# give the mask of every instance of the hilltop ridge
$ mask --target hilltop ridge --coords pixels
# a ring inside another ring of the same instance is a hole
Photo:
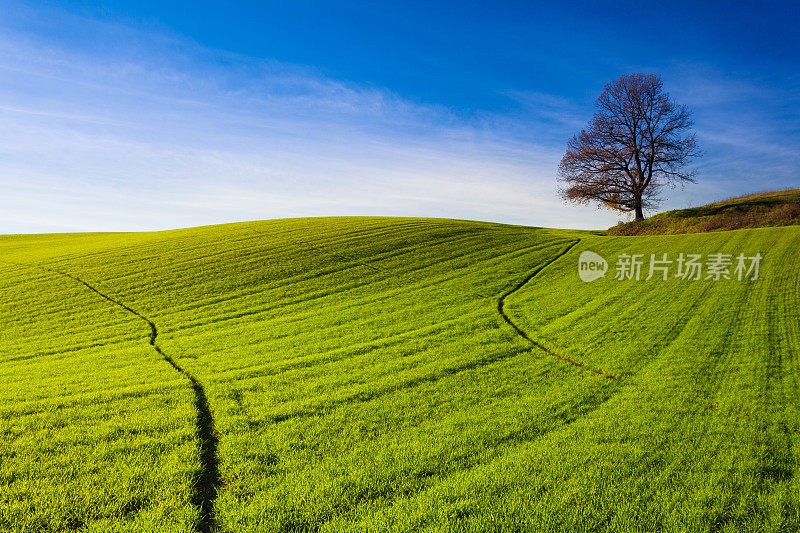
[[[607,230],[610,235],[624,236],[629,235],[650,235],[696,233],[752,228],[800,225],[800,188],[762,192],[727,199],[698,207],[662,212],[645,220],[619,224]]]

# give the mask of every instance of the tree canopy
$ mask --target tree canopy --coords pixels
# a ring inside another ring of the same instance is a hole
[[[685,169],[692,159],[701,155],[692,129],[693,121],[688,107],[674,103],[664,91],[661,77],[654,74],[633,73],[608,83],[596,103],[597,110],[587,127],[569,140],[566,152],[559,165],[559,174],[562,185],[561,194],[566,200],[581,203],[596,202],[603,206],[622,212],[634,212],[637,220],[644,219],[644,210],[658,205],[660,189],[664,186],[694,181],[696,171]]]

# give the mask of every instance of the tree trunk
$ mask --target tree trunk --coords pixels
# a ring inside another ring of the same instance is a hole
[[[644,218],[642,206],[642,202],[640,198],[635,198],[635,220],[637,221],[644,220]]]

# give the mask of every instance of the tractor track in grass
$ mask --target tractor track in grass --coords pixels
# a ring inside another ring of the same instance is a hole
[[[555,352],[531,337],[507,315],[504,308],[506,298],[519,291],[546,268],[565,255],[579,243],[581,239],[574,240],[555,257],[537,268],[513,287],[501,295],[497,302],[497,311],[506,323],[511,326],[518,335],[549,355],[559,359],[577,367],[586,369],[596,374],[615,381],[622,380],[617,376],[601,369],[592,367],[583,362]]]
[[[497,303],[497,311],[505,322],[512,327],[518,335],[536,347],[549,355],[579,368],[587,370],[597,375],[613,381],[629,384],[642,391],[653,393],[652,389],[644,385],[632,383],[621,377],[599,368],[590,366],[586,363],[558,353],[552,350],[530,336],[505,313],[505,300],[525,286],[546,268],[564,256],[577,245],[581,242],[581,238],[573,241],[555,257],[534,270],[514,286],[499,297]],[[698,403],[711,410],[718,412],[719,408],[716,403],[698,395],[683,395],[688,402]],[[694,309],[699,301],[700,297],[691,305],[690,311]],[[701,297],[707,291],[703,290]],[[689,315],[688,311],[685,316]]]
[[[181,366],[170,356],[166,354],[156,342],[158,331],[156,324],[142,313],[104,293],[79,277],[68,272],[37,265],[14,263],[20,265],[33,267],[74,280],[111,303],[146,322],[149,328],[149,345],[176,371],[180,373],[190,382],[194,395],[197,415],[196,424],[196,432],[200,454],[200,468],[195,476],[192,502],[200,511],[200,518],[194,529],[199,533],[210,533],[217,525],[214,515],[214,504],[220,484],[219,464],[217,451],[218,441],[214,427],[214,421],[203,385],[191,372]]]

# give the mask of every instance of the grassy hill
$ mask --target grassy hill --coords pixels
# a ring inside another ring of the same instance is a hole
[[[732,198],[695,208],[669,211],[655,215],[645,220],[620,224],[608,230],[610,235],[650,235],[691,233],[750,228],[800,225],[800,188],[786,190],[765,192]]]
[[[635,238],[454,220],[391,218],[326,218],[265,221],[150,233],[0,236],[0,462],[0,530],[9,531],[738,531],[790,531],[800,528],[798,353],[800,346],[800,227]],[[650,256],[676,260],[679,254],[732,254],[730,279],[647,278]],[[578,277],[578,256],[589,249],[610,263],[606,276],[587,284]],[[643,255],[642,279],[613,279],[620,254]],[[763,256],[758,279],[736,279],[736,255]]]

